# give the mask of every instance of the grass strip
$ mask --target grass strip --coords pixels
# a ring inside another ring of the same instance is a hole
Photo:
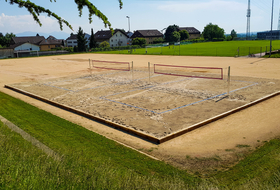
[[[280,189],[280,164],[279,160],[280,156],[280,139],[273,139],[260,148],[259,148],[252,153],[248,155],[245,159],[241,161],[236,165],[227,171],[225,172],[219,172],[215,177],[219,182],[219,186],[223,187],[232,188],[238,188],[236,187],[242,188],[246,187],[249,189]]]
[[[46,112],[17,99],[0,92],[0,114],[7,119],[55,151],[64,156],[63,165],[74,174],[79,177],[82,182],[90,186],[86,181],[90,181],[92,185],[98,175],[102,178],[101,182],[103,183],[105,179],[108,186],[102,186],[110,189],[111,187],[118,188],[124,188],[141,187],[145,184],[150,187],[151,183],[158,184],[158,187],[176,186],[181,187],[187,185],[197,185],[201,180],[183,171],[162,162],[154,160],[135,151],[118,144],[84,128]],[[69,181],[66,176],[63,180]],[[124,180],[129,181],[127,184]],[[128,183],[133,186],[128,185]]]
[[[3,93],[0,91],[0,114],[63,156],[61,160],[55,160],[23,139],[21,136],[12,132],[0,122],[0,189],[94,189],[280,189],[280,164],[279,160],[280,150],[280,139],[276,139],[272,140],[256,150],[238,163],[238,164],[227,171],[219,172],[207,180],[190,175],[186,171],[180,170],[162,162],[156,161],[137,152],[116,143],[86,129],[37,108]]]

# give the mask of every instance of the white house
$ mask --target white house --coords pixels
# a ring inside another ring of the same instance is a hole
[[[110,39],[109,41],[110,45],[110,47],[112,47],[127,46],[128,44],[129,39],[127,35],[127,34],[120,30],[116,30],[113,35]]]
[[[70,37],[69,36],[66,40],[67,47],[73,47],[78,46],[77,39],[77,34],[71,34]],[[85,37],[87,41],[86,45],[89,46],[90,39],[90,35],[86,33],[85,32]]]
[[[107,41],[110,45],[110,47],[114,47],[127,46],[129,41],[129,37],[124,30],[116,29],[115,28],[113,36],[112,33],[110,30],[102,30],[95,33],[95,39],[99,45],[102,42]]]
[[[28,43],[24,43],[20,45],[18,44],[14,49],[14,51],[40,51],[40,46],[34,44]]]

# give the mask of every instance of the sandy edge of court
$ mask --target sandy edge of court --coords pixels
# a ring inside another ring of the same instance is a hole
[[[47,79],[78,74],[87,70],[88,64],[88,59],[106,60],[115,61],[134,61],[134,67],[147,67],[147,62],[156,63],[198,66],[226,67],[231,66],[232,76],[243,76],[263,78],[279,79],[280,68],[279,59],[243,58],[200,57],[162,56],[122,55],[82,54],[78,55],[70,55],[33,58],[0,60],[0,89],[1,91],[54,114],[58,116],[78,124],[90,130],[149,154],[174,165],[188,169],[190,167],[186,157],[207,157],[218,156],[223,159],[231,159],[234,154],[244,149],[237,149],[235,145],[242,144],[250,145],[252,149],[271,139],[280,135],[280,97],[278,96],[220,120],[212,123],[165,143],[158,145],[153,144],[125,133],[103,125],[36,100],[4,88],[4,84],[9,84],[32,81],[39,81]],[[231,152],[225,151],[230,149],[235,151]],[[71,59],[74,61],[66,61]]]

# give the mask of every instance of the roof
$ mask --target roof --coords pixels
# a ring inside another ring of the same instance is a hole
[[[41,41],[42,42],[38,45],[61,45],[62,44],[62,40],[45,40]]]
[[[157,30],[155,29],[151,29],[153,30],[138,30],[135,32],[134,33],[131,37],[131,38],[142,37],[163,37],[163,34]]]
[[[96,40],[107,40],[111,38],[112,36],[112,34],[111,30],[100,30],[102,31],[97,31],[94,36]],[[114,32],[114,34],[118,32],[121,32],[123,34],[127,37],[129,37],[125,31],[120,29],[115,29]]]
[[[115,29],[114,32],[114,34],[118,32],[120,32],[125,35],[125,36],[129,38],[129,35],[123,30],[119,29]]]
[[[76,40],[77,38],[77,34],[72,34],[74,35],[69,35],[71,36],[66,39],[67,40]]]
[[[195,28],[193,27],[179,27],[180,32],[181,30],[185,30],[190,34],[200,34],[201,32]]]
[[[16,44],[24,42],[25,43],[30,43],[35,45],[39,45],[42,40],[45,40],[45,37],[43,36],[28,36],[26,37],[13,37],[12,40],[14,43],[12,44]]]

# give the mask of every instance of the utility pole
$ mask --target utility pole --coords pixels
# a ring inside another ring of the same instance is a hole
[[[129,16],[125,16],[128,18],[129,31],[130,33],[130,17]]]
[[[279,15],[278,26],[278,30],[280,30],[280,9],[279,11]]]
[[[250,4],[250,0],[248,0],[248,4],[247,15],[247,25],[246,36],[246,40],[250,40],[250,21],[251,13]]]
[[[270,51],[269,58],[271,56],[272,46],[272,36],[273,22],[273,16],[274,4],[274,0],[272,0],[272,8],[271,21],[271,33],[270,46]]]

